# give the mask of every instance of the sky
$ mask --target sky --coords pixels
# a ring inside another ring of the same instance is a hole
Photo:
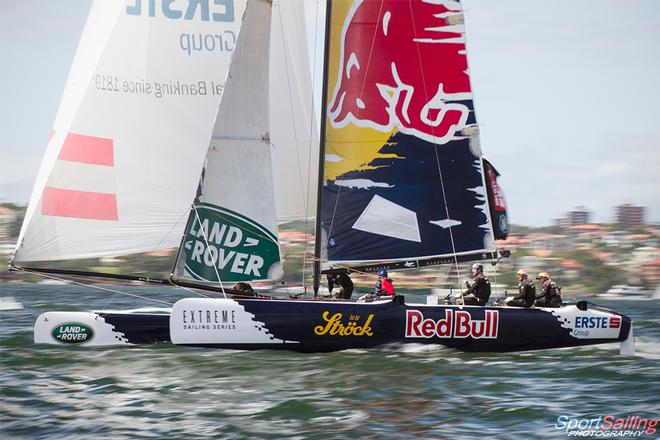
[[[660,19],[660,0],[578,0],[549,2],[545,0],[464,0],[468,57],[483,152],[502,175],[500,182],[506,194],[511,223],[543,227],[576,206],[585,206],[593,212],[593,221],[611,222],[614,206],[623,202],[647,206],[647,221],[660,223]],[[27,203],[91,1],[87,0],[0,0],[0,202]]]

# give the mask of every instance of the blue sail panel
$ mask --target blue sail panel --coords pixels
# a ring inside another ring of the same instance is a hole
[[[322,228],[326,238],[328,261],[366,261],[416,258],[473,252],[493,248],[490,221],[486,199],[480,158],[471,152],[468,139],[455,140],[441,147],[409,135],[396,133],[382,149],[382,153],[396,155],[388,159],[374,159],[369,170],[347,172],[335,180],[328,180],[322,191]]]

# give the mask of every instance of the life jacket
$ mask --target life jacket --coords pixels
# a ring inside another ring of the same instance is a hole
[[[381,278],[381,291],[387,294],[388,295],[393,295],[395,294],[395,290],[391,279],[387,278]]]

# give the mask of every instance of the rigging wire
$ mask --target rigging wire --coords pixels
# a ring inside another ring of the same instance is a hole
[[[312,74],[310,113],[309,130],[308,158],[307,171],[307,186],[305,189],[305,238],[309,233],[310,221],[310,185],[312,170],[312,154],[313,148],[319,143],[312,135],[314,132],[314,126],[316,122],[315,117],[315,105],[316,107],[315,95],[317,76],[317,65],[316,61],[318,54],[318,28],[319,8],[320,0],[316,0],[316,4],[314,34],[314,51],[313,49],[314,58],[312,62],[313,67]],[[304,289],[306,290],[305,276],[307,264],[306,260],[306,256],[308,248],[308,243],[305,239],[303,257],[302,284]],[[321,158],[319,153],[318,166],[324,166],[324,158]],[[317,205],[322,201],[316,200]]]
[[[112,289],[101,287],[87,282],[77,281],[80,280],[86,280],[85,278],[75,277],[56,276],[51,274],[32,269],[15,266],[13,266],[16,270],[37,275],[46,278],[69,283],[98,290],[109,292],[113,294],[108,299],[100,310],[106,310],[109,304],[116,295],[122,295],[168,305],[172,306],[172,303],[140,295],[129,293],[122,290]],[[181,221],[188,211],[187,209],[172,226],[168,232],[164,236],[152,249],[152,251],[159,249],[162,243],[172,231]],[[177,288],[202,297],[211,298],[210,296],[206,295],[201,292],[173,284],[170,282],[169,286]],[[122,283],[115,281],[109,284],[118,286],[122,289],[130,285],[129,281]],[[94,276],[93,273],[89,276]],[[103,272],[98,275],[103,275]]]
[[[107,288],[91,284],[82,283],[69,278],[59,277],[53,275],[40,272],[29,269],[19,268],[22,272],[31,273],[47,278],[70,283],[103,291],[110,292],[116,295],[116,294],[128,296],[145,300],[155,302],[172,306],[173,304],[169,302],[148,297],[134,294],[126,292]]]
[[[152,252],[159,249],[162,243],[171,233],[174,229],[176,227],[180,224],[183,219],[188,213],[188,209],[184,209],[181,215],[180,216],[167,232],[156,245],[152,248],[151,252]],[[184,233],[185,235],[185,230]]]
[[[299,143],[296,129],[293,97],[291,92],[292,88],[292,83],[289,66],[290,66],[289,53],[285,37],[284,39],[285,28],[282,19],[282,10],[280,1],[279,21],[281,32],[281,39],[284,50],[285,63],[284,62],[289,92],[289,99],[291,118],[293,125],[292,130],[294,138],[294,144],[296,147],[296,153],[298,153],[298,149]],[[305,189],[302,169],[299,155],[296,154],[296,163],[298,170],[299,183],[302,190],[301,197],[307,215],[309,195],[309,183]],[[304,287],[305,273],[306,262],[303,256],[302,284]],[[310,166],[310,156],[311,146],[308,152],[308,164],[307,171],[309,180]],[[308,220],[306,215],[305,226],[305,235],[308,231]],[[307,242],[305,241],[304,255],[307,251]],[[310,124],[310,144],[312,130]],[[313,94],[312,92],[312,107],[313,105]],[[318,13],[318,2],[317,4],[317,15]],[[313,115],[313,106],[311,114]]]
[[[155,251],[155,250],[159,249],[162,243],[170,234],[174,229],[181,221],[187,213],[188,211],[186,208],[181,214],[177,220],[167,232],[160,240],[151,250],[151,252]],[[101,310],[106,310],[108,306],[117,293],[110,296],[103,306]],[[122,288],[129,286],[129,280],[124,283],[120,284]]]
[[[201,296],[207,298],[212,298],[211,296],[204,294],[203,293],[193,289],[187,287],[174,284],[171,284],[172,286],[196,295]]]
[[[369,55],[367,59],[365,74],[364,74],[360,90],[360,99],[362,99],[370,66],[371,66],[371,61],[374,49],[376,36],[381,22],[381,13],[383,9],[384,0],[381,0],[377,23],[374,27],[374,31],[371,40]],[[342,189],[342,185],[336,185],[339,186],[333,209],[330,225],[328,232],[328,239],[331,237],[338,204],[341,196]],[[356,118],[359,118],[360,110],[362,109],[358,108]]]
[[[192,209],[198,222],[200,226],[200,230],[202,231],[204,240],[206,244],[207,250],[210,250],[210,245],[207,236],[206,232],[202,226],[202,222],[200,218],[198,213],[197,208],[193,202]],[[216,261],[213,261],[213,267],[215,272],[221,289],[225,300],[227,297],[222,281],[220,277],[218,269],[216,266],[217,258]]]
[[[438,145],[434,143],[434,150],[436,158],[436,162],[440,179],[441,188],[446,215],[448,220],[451,218],[449,212],[441,166],[438,151]],[[418,43],[416,46],[415,44],[419,69],[422,80],[423,88],[426,100],[429,101],[429,96],[427,88],[421,56]],[[460,283],[460,270],[458,260],[456,253],[456,248],[451,224],[448,227],[457,275],[457,282]],[[415,41],[418,39],[416,29],[415,20],[415,16],[411,1],[412,0],[408,0],[408,4],[413,22],[412,30],[413,29]],[[431,125],[431,129],[434,137],[435,137],[434,131],[435,127]]]

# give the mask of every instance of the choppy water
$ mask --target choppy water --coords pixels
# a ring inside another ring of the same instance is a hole
[[[327,354],[303,354],[275,351],[246,352],[183,348],[168,345],[122,348],[94,348],[39,346],[32,344],[32,329],[35,318],[44,311],[139,307],[146,302],[73,286],[15,285],[0,285],[1,296],[15,298],[24,308],[0,311],[0,381],[1,385],[0,432],[4,438],[50,438],[87,439],[94,435],[115,439],[154,438],[442,438],[570,438],[554,426],[559,416],[592,418],[605,415],[660,417],[660,301],[594,301],[634,318],[638,357],[619,357],[617,345],[506,354],[468,354],[449,349],[418,346],[388,347],[371,351],[352,350]],[[146,292],[161,299],[175,299],[168,290],[125,288],[132,292]]]

